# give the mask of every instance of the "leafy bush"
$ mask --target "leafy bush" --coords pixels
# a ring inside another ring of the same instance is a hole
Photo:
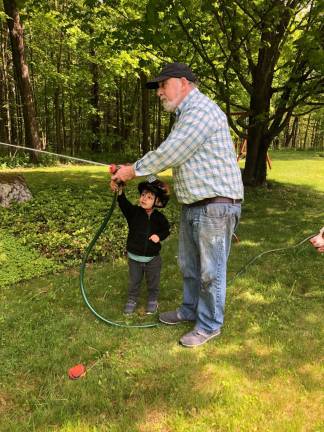
[[[23,168],[32,167],[35,165],[31,161],[29,153],[20,153],[13,156],[0,156],[0,169],[17,168]],[[54,156],[43,154],[39,154],[39,161],[37,166],[44,166],[42,167],[50,166],[54,166],[59,164],[60,162],[56,156]]]
[[[24,154],[20,154],[19,156],[18,154],[13,157],[11,156],[0,156],[0,168],[4,169],[8,168],[25,167],[29,165],[30,161],[28,155]]]

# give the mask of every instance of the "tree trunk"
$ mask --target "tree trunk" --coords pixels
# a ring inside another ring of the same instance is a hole
[[[119,81],[119,86],[118,90],[119,96],[119,106],[120,114],[119,112],[120,124],[120,137],[122,138],[121,145],[121,150],[123,150],[123,146],[125,135],[125,125],[124,106],[124,102],[123,91],[122,86],[123,88],[123,82],[121,78]]]
[[[270,105],[272,94],[272,88],[275,66],[279,56],[280,35],[289,23],[289,12],[285,11],[276,26],[277,32],[273,31],[267,22],[261,22],[260,27],[261,32],[260,45],[257,64],[251,64],[252,83],[250,92],[249,120],[247,142],[248,142],[247,149],[246,163],[243,176],[244,185],[259,186],[266,184],[267,167],[267,152],[272,140],[275,135],[270,125]],[[274,3],[280,4],[278,0]]]
[[[146,75],[145,75],[142,71],[140,75],[141,79],[141,98],[142,102],[141,106],[142,122],[142,154],[148,153],[149,149],[149,137],[150,133],[149,128],[149,93],[145,86],[147,79]]]
[[[290,136],[290,140],[289,145],[291,148],[295,148],[296,146],[296,139],[298,128],[298,117],[295,117],[293,123],[292,130]]]
[[[60,90],[58,85],[55,89],[54,93],[53,102],[54,107],[55,125],[55,149],[57,153],[61,153],[62,151],[62,143],[61,124],[61,120],[60,99]]]
[[[120,104],[118,87],[118,83],[116,80],[116,85],[117,87],[115,93],[115,115],[116,133],[117,137],[114,139],[112,148],[113,152],[119,153],[120,149],[120,130],[121,132],[120,125]]]
[[[290,117],[289,120],[287,122],[286,126],[284,130],[284,141],[283,146],[284,148],[288,148],[290,139],[291,139],[290,132]]]
[[[73,99],[71,94],[70,92],[69,99],[69,127],[70,131],[69,136],[69,147],[70,153],[73,157],[75,154],[75,140],[74,136],[75,136],[74,116],[74,109]]]
[[[154,147],[156,131],[156,115],[157,111],[156,102],[156,97],[153,102],[151,118],[152,118],[150,132],[150,149],[151,151]]]
[[[308,144],[308,134],[310,126],[311,119],[311,115],[308,116],[307,124],[305,130],[304,138],[303,143],[303,149],[307,149],[308,147],[307,142]]]
[[[23,29],[20,21],[19,12],[17,8],[16,0],[5,0],[3,1],[5,13],[10,17],[7,21],[12,47],[13,62],[15,70],[19,88],[23,108],[23,112],[25,131],[25,138],[27,146],[37,149],[41,149],[41,144],[39,135],[31,84],[30,81],[28,67],[25,60],[24,48]],[[33,162],[37,162],[37,154],[32,151],[31,156]]]
[[[46,148],[50,138],[50,132],[49,109],[49,99],[47,93],[47,80],[45,77],[44,86],[44,105],[45,125],[45,133],[44,148]]]
[[[91,54],[93,60],[90,64],[90,69],[92,76],[92,81],[91,98],[90,102],[93,109],[93,112],[91,116],[90,122],[90,126],[92,134],[92,137],[90,145],[91,151],[97,153],[101,151],[100,134],[101,119],[99,113],[99,73],[98,64],[95,62],[96,58],[96,51],[92,47]]]
[[[60,108],[62,96],[61,98],[61,90],[60,85],[58,82],[54,90],[53,103],[54,107],[55,125],[55,148],[57,153],[61,153],[63,149],[62,136],[62,127],[61,110]],[[56,69],[58,76],[61,72],[62,54],[62,45],[63,35],[60,31],[60,39],[59,46],[57,50]]]
[[[63,152],[66,152],[66,131],[65,114],[65,102],[64,95],[62,96],[61,111],[62,129],[62,146]]]
[[[127,141],[129,138],[131,134],[133,125],[136,121],[136,106],[138,103],[138,96],[139,90],[138,81],[134,82],[133,85],[133,92],[131,92],[130,87],[131,87],[128,81],[127,81],[126,95],[129,95],[129,100],[127,104],[127,109],[125,109],[125,140]]]
[[[161,102],[159,98],[158,100],[157,121],[157,130],[156,135],[155,148],[156,148],[161,144],[162,140],[162,136],[161,119]]]
[[[109,93],[106,96],[105,115],[105,122],[104,127],[105,135],[108,136],[110,135],[112,127],[113,121],[113,114],[112,112],[113,108],[111,102],[111,97]]]
[[[249,186],[262,186],[266,184],[267,168],[267,153],[270,143],[266,135],[260,130],[256,130],[251,132],[248,136],[247,145],[247,150],[245,166],[243,174],[243,181],[244,185]]]
[[[316,149],[315,138],[316,134],[317,120],[315,120],[315,122],[313,124],[311,136],[310,143],[310,147]]]
[[[8,81],[9,89],[9,99],[8,97],[9,105],[9,109],[10,115],[9,113],[10,123],[10,143],[17,144],[21,144],[22,141],[19,140],[19,133],[21,137],[21,128],[19,124],[18,117],[20,113],[18,108],[19,102],[19,98],[17,95],[16,86],[13,80]]]
[[[0,70],[0,82],[2,83],[0,87],[0,139],[2,142],[11,143],[10,134],[11,130],[10,125],[9,97],[8,86],[8,72],[7,49],[7,27],[3,28],[1,24],[0,37],[1,63]]]
[[[8,125],[7,112],[5,109],[6,104],[5,91],[4,85],[1,85],[0,88],[0,141],[3,142],[8,142],[8,137],[6,131],[6,125]],[[4,74],[2,69],[0,69],[0,80],[3,84],[4,82]]]
[[[260,63],[257,67],[253,77],[254,83],[253,88],[255,89],[251,95],[250,106],[250,111],[247,141],[247,150],[246,161],[243,176],[243,181],[245,185],[254,186],[261,186],[266,183],[267,167],[267,153],[270,143],[267,133],[268,132],[267,125],[270,111],[270,107],[272,74],[271,68],[267,61],[262,59]]]

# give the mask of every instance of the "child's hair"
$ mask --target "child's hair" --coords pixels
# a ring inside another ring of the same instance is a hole
[[[146,181],[142,182],[138,184],[138,189],[141,194],[145,190],[151,192],[155,195],[155,199],[153,207],[164,208],[167,204],[169,200],[170,193],[170,189],[167,183],[161,181],[152,176]]]

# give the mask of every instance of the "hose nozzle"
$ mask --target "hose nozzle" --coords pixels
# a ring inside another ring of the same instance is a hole
[[[109,172],[112,176],[113,175],[119,170],[120,166],[121,165],[111,164],[109,166]],[[120,181],[114,181],[117,185],[119,188],[124,186],[125,184],[124,182]]]

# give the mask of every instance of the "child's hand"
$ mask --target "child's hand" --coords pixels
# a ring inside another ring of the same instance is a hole
[[[118,195],[121,195],[123,191],[124,187],[124,185],[118,184],[115,182],[111,180],[110,185],[111,190],[114,192],[118,192]]]
[[[152,242],[156,243],[160,242],[160,239],[158,235],[154,234],[148,238],[150,239],[148,240],[154,241]]]
[[[111,180],[110,183],[110,187],[113,192],[117,192],[119,189],[118,184],[114,181]]]

